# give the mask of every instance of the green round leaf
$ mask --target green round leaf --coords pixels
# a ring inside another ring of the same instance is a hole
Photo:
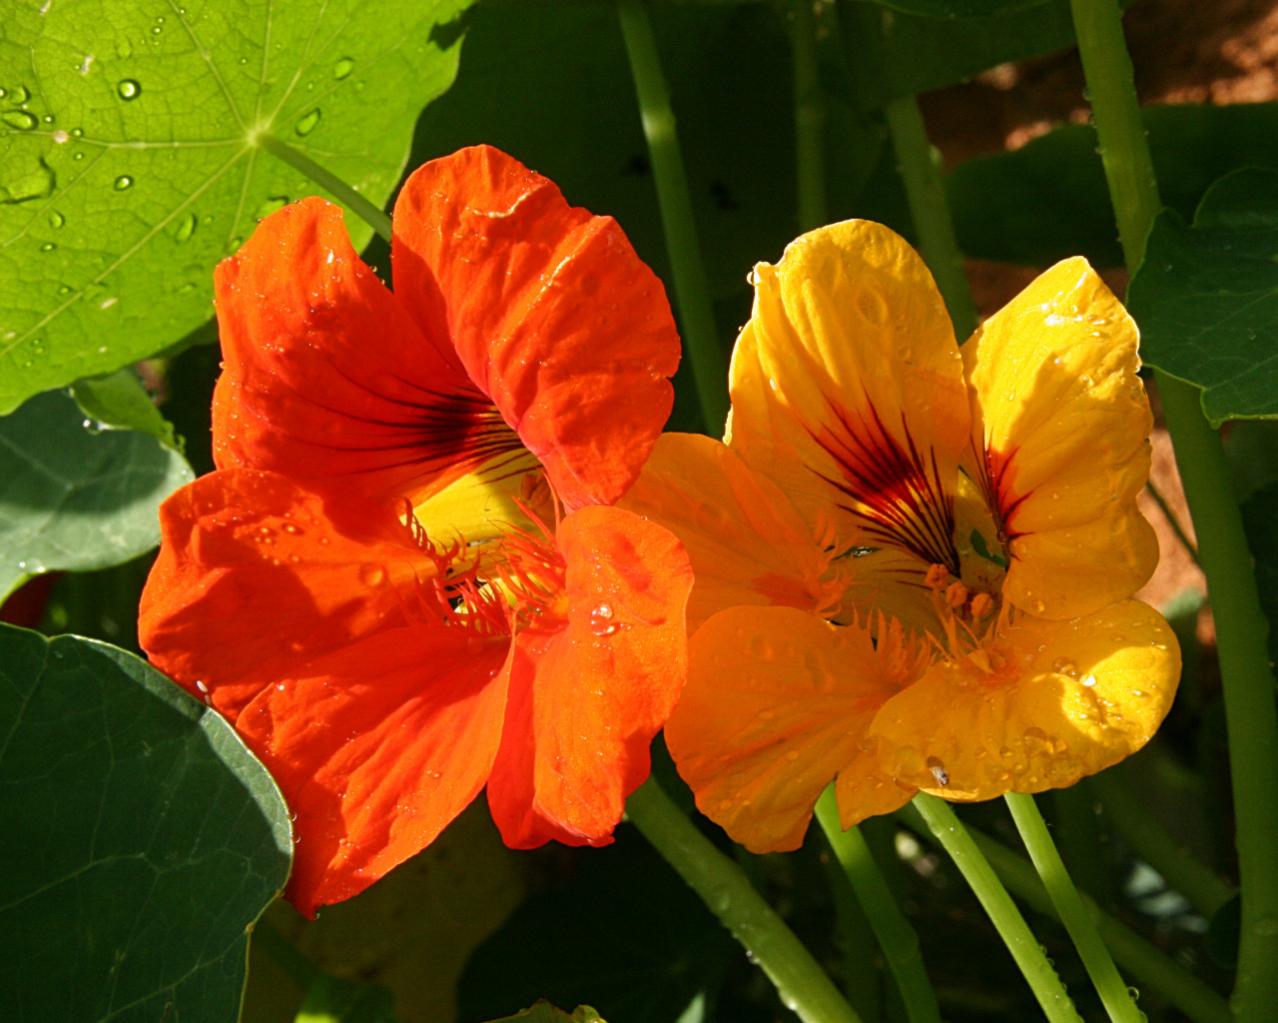
[[[1253,169],[1230,175],[1208,191],[1190,225],[1175,211],[1166,211],[1158,217],[1148,241],[1145,257],[1130,286],[1127,302],[1142,331],[1142,358],[1147,363],[1203,389],[1202,406],[1213,426],[1233,418],[1278,418],[1278,364],[1273,357],[1278,345],[1278,171]]]
[[[111,646],[74,637],[45,638],[35,633],[0,625],[0,821],[0,983],[8,1019],[24,1023],[65,1020],[80,1023],[226,1023],[238,1017],[250,925],[283,887],[292,857],[287,810],[274,783],[225,721],[134,656]]]
[[[455,72],[465,0],[397,0],[372,7],[349,0],[313,4],[210,0],[110,2],[103,0],[60,0],[51,4],[9,5],[0,44],[0,302],[0,413],[37,392],[113,370],[166,347],[210,317],[211,267],[239,246],[257,220],[297,197],[323,190],[261,149],[259,139],[271,134],[345,180],[378,205],[387,199],[403,171],[416,112],[450,85]],[[372,236],[368,226],[347,218],[357,246]]]
[[[66,393],[52,392],[33,398],[13,414],[0,419],[0,596],[8,593],[29,576],[52,570],[91,570],[123,563],[154,547],[159,542],[158,506],[168,495],[194,477],[183,457],[151,435],[129,431],[105,431],[89,420]]]

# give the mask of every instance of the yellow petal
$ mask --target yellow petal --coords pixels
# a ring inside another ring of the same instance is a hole
[[[927,268],[906,242],[885,227],[865,221],[848,221],[811,231],[789,245],[777,266],[761,263],[754,269],[756,291],[753,314],[737,342],[729,374],[733,404],[728,443],[752,465],[778,482],[812,525],[836,508],[839,545],[891,546],[872,526],[876,501],[880,516],[919,518],[918,502],[944,501],[937,491],[951,489],[958,456],[968,443],[970,415],[959,355],[946,310]],[[945,527],[925,522],[921,528],[935,544],[949,545]],[[943,559],[922,554],[925,562]]]
[[[717,611],[740,605],[785,605],[816,612],[834,608],[841,587],[826,575],[832,557],[782,492],[764,476],[754,472],[724,444],[706,437],[687,434],[661,435],[639,479],[619,504],[624,508],[662,523],[680,538],[692,562],[696,580],[689,605],[688,625],[691,632]]]
[[[800,845],[818,796],[839,772],[856,762],[870,720],[896,687],[879,672],[868,631],[829,625],[818,617],[792,608],[737,607],[714,616],[691,638],[688,684],[666,727],[666,740],[681,774],[695,794],[698,807],[740,843],[756,853],[792,849]]]
[[[987,475],[1012,556],[1003,596],[1017,606],[1056,619],[1074,618],[1130,596],[1148,578],[1157,560],[1157,543],[1151,528],[1135,509],[1135,497],[1149,476],[1151,412],[1138,372],[1137,328],[1125,310],[1083,258],[1073,258],[1051,267],[980,328],[963,350],[974,401],[979,437],[987,453],[984,465],[974,469]]]
[[[985,800],[1009,791],[1032,792],[1069,785],[1118,762],[1142,747],[1152,736],[1172,703],[1180,672],[1180,655],[1174,634],[1160,614],[1140,602],[1127,601],[1072,621],[1051,621],[1025,616],[1005,629],[986,649],[996,669],[988,675],[968,661],[943,661],[885,705],[871,726],[871,737],[878,741],[881,765],[900,784],[916,786],[953,800]]]
[[[546,524],[554,521],[554,511],[543,471],[531,453],[522,448],[517,451],[496,456],[416,503],[412,511],[430,539],[438,543],[462,542],[473,543],[493,539],[513,531],[536,531],[536,525],[528,514],[529,510]]]

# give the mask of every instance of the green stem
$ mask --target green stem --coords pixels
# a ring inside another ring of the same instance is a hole
[[[1118,834],[1136,855],[1158,872],[1172,889],[1186,897],[1195,910],[1208,919],[1235,895],[1233,889],[1210,869],[1199,862],[1158,822],[1139,798],[1131,793],[1121,777],[1104,772],[1091,778],[1105,808],[1106,816]]]
[[[1196,1023],[1230,1023],[1231,1015],[1225,1000],[1200,980],[1174,962],[1147,941],[1118,921],[1099,910],[1093,901],[1084,897],[1084,901],[1095,920],[1102,937],[1118,961],[1145,987],[1164,998]],[[967,832],[1001,879],[1015,895],[1036,911],[1055,918],[1057,910],[1032,865],[1021,856],[973,827]],[[897,819],[922,836],[935,840],[928,825],[913,808],[907,806],[897,813]]]
[[[931,833],[947,852],[979,900],[1030,986],[1047,1019],[1053,1023],[1082,1023],[1069,996],[1034,935],[986,859],[945,801],[920,792],[913,800],[913,805]]]
[[[1031,794],[1009,792],[1004,797],[1032,861],[1076,949],[1111,1020],[1115,1023],[1142,1023],[1142,1017],[1083,903],[1051,837]]]
[[[1278,863],[1278,848],[1271,833],[1278,818],[1278,715],[1266,642],[1268,627],[1261,605],[1232,477],[1218,432],[1204,420],[1198,388],[1164,374],[1155,374],[1194,526],[1215,620],[1228,735],[1242,901],[1239,961],[1232,1004],[1238,1020],[1264,1019],[1278,1000]],[[1137,270],[1160,202],[1116,0],[1071,0],[1077,38],[1092,103],[1101,152],[1129,271]]]
[[[940,1023],[940,1014],[934,990],[924,969],[917,934],[901,912],[892,896],[864,838],[856,827],[843,831],[834,788],[829,786],[816,804],[816,817],[845,874],[846,879],[868,919],[898,986],[910,1023]]]
[[[726,359],[718,340],[707,275],[703,264],[689,188],[672,109],[649,16],[643,0],[618,0],[617,10],[637,94],[643,128],[653,168],[661,217],[685,342],[703,420],[712,434],[721,434],[728,410]]]
[[[1146,489],[1160,510],[1176,538],[1195,563],[1201,568],[1201,563],[1197,549],[1193,541],[1189,537],[1164,496],[1151,480],[1146,482]]]
[[[775,911],[763,900],[732,861],[717,850],[671,800],[652,776],[629,797],[626,808],[629,820],[684,879],[748,951],[774,984],[784,1004],[806,1023],[859,1023],[859,1019],[820,967]]]
[[[812,0],[791,0],[792,18],[791,33],[794,92],[798,215],[800,230],[805,232],[825,223],[827,218],[824,134],[827,112],[819,74],[815,14]]]
[[[391,218],[346,182],[315,162],[303,152],[268,134],[256,136],[257,145],[285,163],[297,170],[328,191],[344,205],[367,223],[381,238],[390,243],[392,235]]]
[[[841,954],[842,964],[841,988],[855,1011],[864,1018],[876,1020],[882,1016],[882,996],[879,970],[875,961],[879,952],[878,941],[835,854],[823,836],[821,852],[818,858],[826,881],[835,918],[836,944]]]
[[[954,323],[956,334],[961,342],[975,330],[977,318],[961,252],[958,245],[941,175],[916,98],[911,95],[891,100],[883,109],[895,152],[920,250],[934,276]]]

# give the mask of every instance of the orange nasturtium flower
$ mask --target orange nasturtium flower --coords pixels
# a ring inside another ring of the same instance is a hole
[[[1156,540],[1134,501],[1148,474],[1150,411],[1138,376],[1137,331],[1129,316],[1083,259],[1066,260],[1044,273],[959,349],[941,299],[923,263],[902,239],[877,224],[852,221],[812,231],[790,245],[779,264],[756,267],[754,313],[738,339],[730,372],[732,407],[726,446],[705,438],[667,435],[623,505],[661,518],[684,541],[697,576],[689,607],[689,681],[666,729],[668,746],[703,811],[755,852],[798,846],[820,793],[833,779],[844,826],[896,808],[920,789],[960,801],[1065,786],[1122,759],[1148,741],[1168,709],[1180,671],[1174,634],[1154,610],[1130,598],[1157,562]]]
[[[638,259],[615,221],[569,207],[553,184],[496,150],[481,146],[426,164],[405,184],[394,211],[393,295],[352,250],[339,208],[313,198],[265,218],[247,244],[218,268],[215,281],[224,366],[214,397],[214,472],[178,492],[162,507],[162,548],[143,595],[139,636],[153,663],[225,714],[272,771],[296,816],[297,851],[289,895],[303,912],[352,896],[429,843],[485,786],[495,823],[512,846],[607,843],[628,794],[647,777],[649,744],[680,691],[686,671],[685,606],[692,579],[687,556],[669,531],[611,505],[634,481],[668,414],[679,341],[660,282]]]

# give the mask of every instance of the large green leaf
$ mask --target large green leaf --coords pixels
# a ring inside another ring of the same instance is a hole
[[[244,982],[248,929],[286,881],[292,851],[287,810],[272,780],[225,721],[134,656],[104,644],[67,636],[48,640],[35,633],[0,625],[0,863],[0,983],[7,1019],[19,1023],[71,1021],[78,1023],[225,1023],[236,1020]]]
[[[1122,254],[1093,127],[1076,124],[1057,129],[1013,152],[971,160],[958,167],[948,180],[948,194],[961,247],[969,255],[1041,266],[1080,253],[1099,266],[1121,266]],[[1222,175],[1245,165],[1278,169],[1278,104],[1249,104],[1224,107],[1184,105],[1147,108],[1143,114],[1164,203],[1189,217],[1209,186]]]
[[[996,65],[1065,49],[1075,44],[1069,0],[1052,0],[994,15],[947,18],[917,13],[924,7],[939,8],[944,2],[925,0],[907,13],[903,2],[900,10],[888,10],[869,0],[859,0],[841,9],[851,16],[851,42],[858,50],[852,69],[862,103],[880,105],[891,99],[952,85]],[[971,3],[971,10],[987,4]]]
[[[447,88],[455,73],[464,0],[396,0],[371,7],[356,0],[275,4],[251,0],[151,0],[58,0],[53,4],[30,1],[7,5],[0,27],[0,239],[0,412],[7,412],[36,392],[116,369],[171,344],[210,316],[211,268],[251,233],[255,220],[299,195],[321,192],[309,179],[261,149],[261,138],[275,136],[353,185],[376,204],[386,200],[403,170],[416,111]],[[357,245],[370,238],[370,228],[347,217]]]
[[[100,430],[65,393],[52,392],[33,398],[12,415],[0,419],[0,597],[9,592],[29,576],[51,570],[88,570],[122,563],[152,548],[159,540],[157,509],[162,500],[193,477],[183,457],[151,436],[137,432]]]
[[[1278,418],[1278,234],[1278,171],[1251,169],[1226,176],[1206,194],[1191,225],[1173,210],[1159,215],[1148,241],[1145,259],[1131,282],[1127,302],[1142,331],[1142,356],[1147,363],[1203,389],[1202,404],[1207,417],[1215,426],[1230,418]]]

